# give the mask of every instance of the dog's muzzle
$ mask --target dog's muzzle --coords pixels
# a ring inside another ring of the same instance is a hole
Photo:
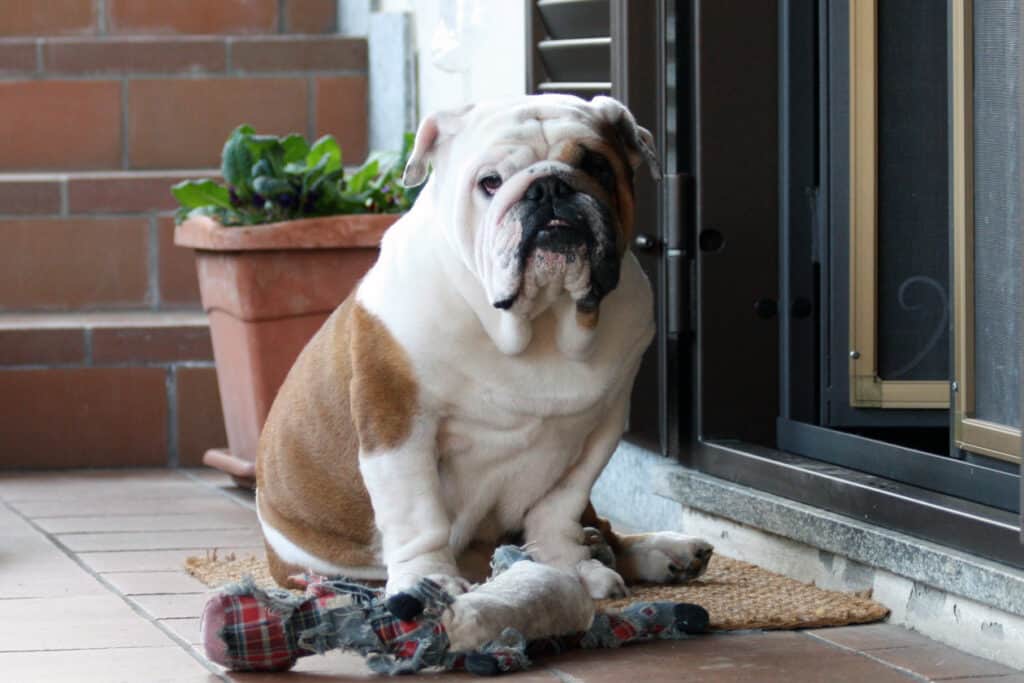
[[[590,267],[590,287],[588,293],[577,302],[577,308],[585,313],[596,310],[601,300],[618,285],[620,263],[616,246],[616,236],[611,212],[605,204],[594,197],[576,190],[563,178],[555,174],[535,179],[524,193],[516,208],[522,229],[522,235],[517,254],[520,275],[525,272],[531,255],[540,250],[564,255],[567,260],[586,258]],[[495,303],[496,308],[509,309],[518,298],[518,294]]]

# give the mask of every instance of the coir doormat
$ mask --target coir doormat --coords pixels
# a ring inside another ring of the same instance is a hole
[[[605,608],[621,607],[638,601],[667,601],[700,604],[709,612],[711,628],[715,630],[782,629],[813,628],[867,623],[882,620],[888,615],[888,609],[864,595],[827,590],[774,573],[755,565],[715,554],[704,576],[686,585],[644,585],[631,587],[632,593],[628,598],[600,601],[599,606]],[[186,570],[201,582],[214,588],[241,580],[245,576],[251,576],[258,585],[268,587],[275,585],[265,561],[256,557],[219,556],[216,552],[209,552],[206,557],[191,557],[186,560]]]

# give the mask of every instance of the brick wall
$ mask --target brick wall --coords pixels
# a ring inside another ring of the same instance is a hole
[[[334,134],[342,145],[347,165],[360,162],[367,153],[367,50],[365,40],[336,36],[336,0],[0,0],[0,305],[0,468],[35,468],[198,464],[206,448],[226,446],[207,322],[200,308],[193,254],[173,245],[173,201],[168,188],[183,178],[216,176],[222,144],[234,127],[245,122],[266,133]]]

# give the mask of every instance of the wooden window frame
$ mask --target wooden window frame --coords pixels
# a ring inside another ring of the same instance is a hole
[[[973,0],[951,0],[952,74],[953,236],[955,378],[956,382],[953,423],[955,444],[960,449],[1010,462],[1021,463],[1021,429],[975,418],[974,280],[973,93]]]
[[[850,405],[860,408],[907,409],[945,409],[950,407],[950,386],[948,381],[899,381],[882,379],[878,372],[877,244],[878,240],[877,191],[878,174],[877,101],[877,0],[851,0],[850,5],[850,277],[849,359]]]

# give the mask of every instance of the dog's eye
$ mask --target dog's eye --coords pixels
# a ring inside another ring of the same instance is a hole
[[[493,196],[502,185],[502,178],[496,174],[492,174],[486,176],[479,181],[479,186],[486,195]]]

